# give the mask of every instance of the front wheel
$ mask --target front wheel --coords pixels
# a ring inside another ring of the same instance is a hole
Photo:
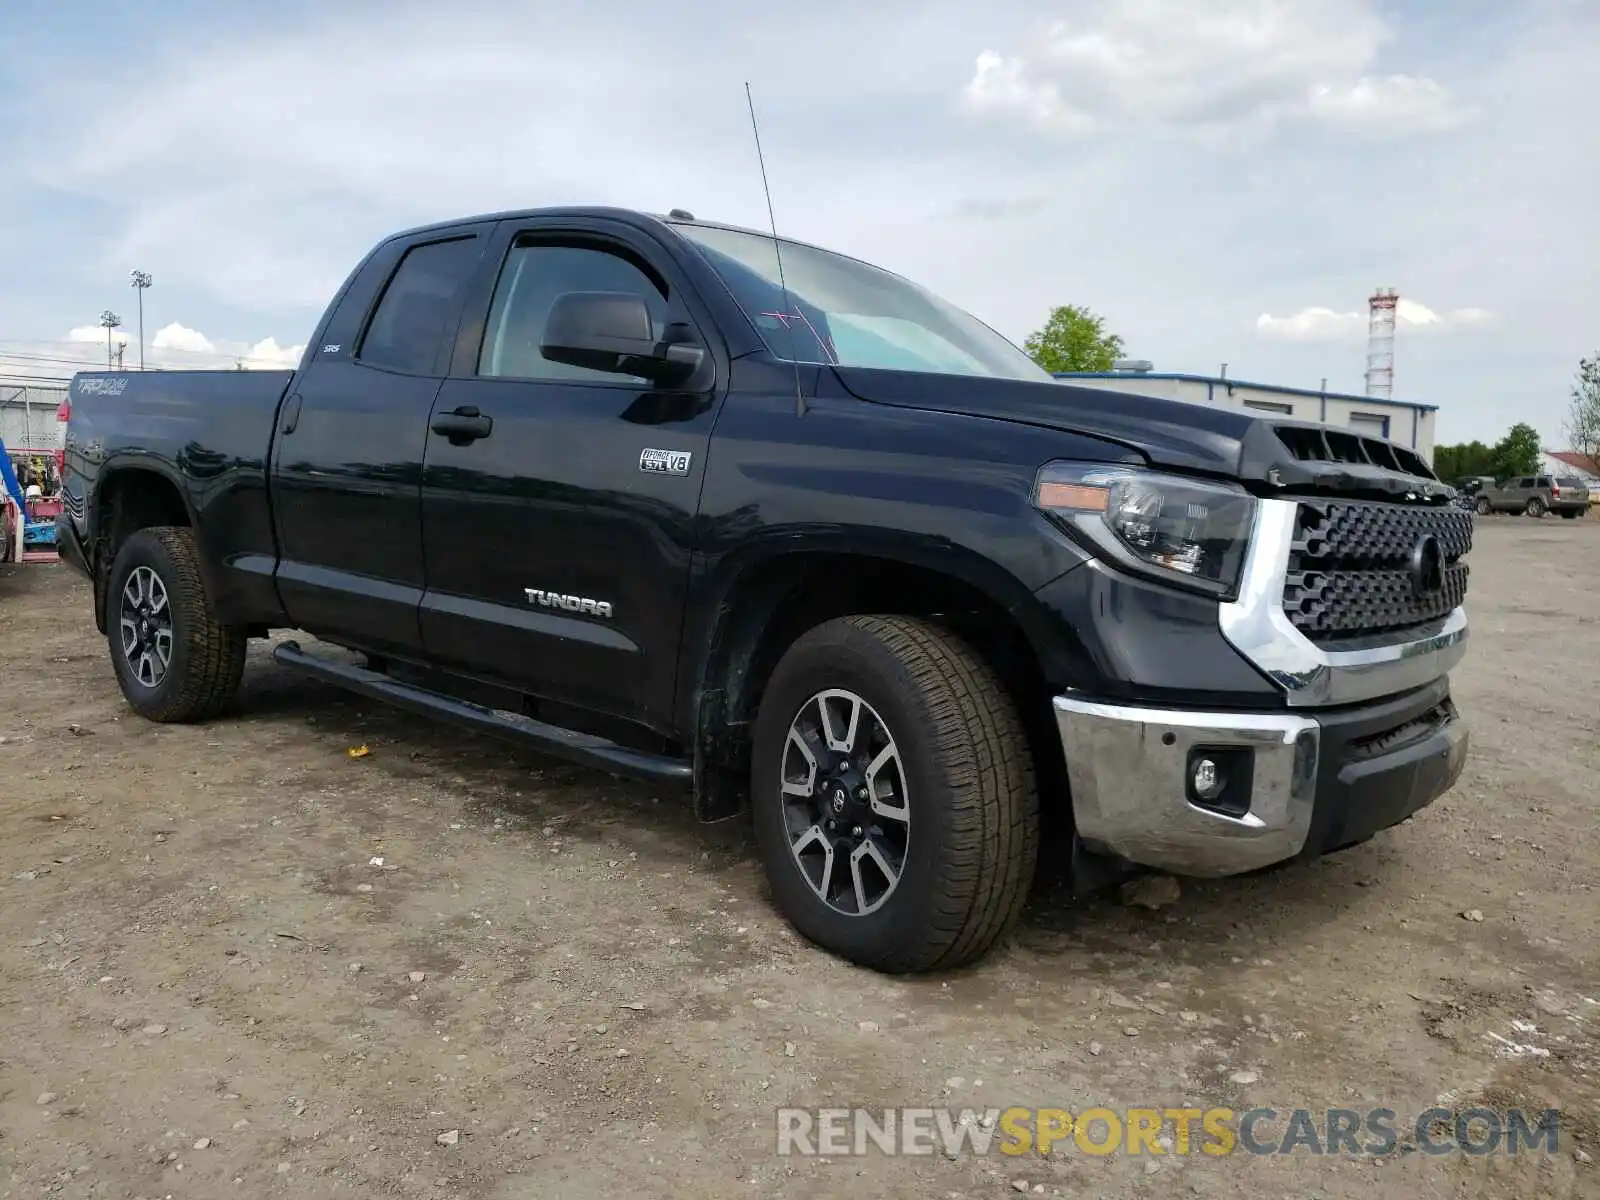
[[[989,667],[968,644],[934,623],[899,616],[854,616],[824,623],[796,640],[776,667],[761,703],[754,734],[752,784],[755,830],[776,906],[806,938],[856,963],[894,973],[950,968],[983,956],[1003,937],[1019,915],[1031,884],[1038,851],[1038,800],[1029,746],[1012,698]]]
[[[233,698],[241,678],[247,643],[243,627],[221,625],[211,616],[200,568],[200,555],[192,530],[182,527],[149,527],[132,533],[117,553],[109,576],[106,607],[107,636],[115,673],[126,700],[140,715],[157,722],[188,722],[213,716]]]
[[[1529,517],[1540,518],[1544,516],[1546,509],[1544,502],[1538,497],[1532,497],[1527,501],[1525,512]]]
[[[1491,506],[1488,498],[1479,498],[1476,503],[1476,511],[1479,515],[1486,516],[1490,514],[1491,510]]]

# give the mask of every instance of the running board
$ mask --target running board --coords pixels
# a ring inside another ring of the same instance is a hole
[[[415,712],[479,731],[529,743],[554,756],[614,774],[652,782],[669,781],[692,786],[693,770],[691,762],[624,747],[604,738],[559,727],[514,712],[488,708],[404,683],[363,667],[332,661],[307,653],[295,642],[284,642],[273,650],[275,662],[354,692]]]

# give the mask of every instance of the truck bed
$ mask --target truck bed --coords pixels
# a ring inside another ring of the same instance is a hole
[[[174,502],[189,505],[191,522],[199,532],[213,570],[214,601],[225,609],[236,589],[272,589],[271,572],[276,550],[267,493],[268,458],[279,404],[296,376],[293,371],[202,371],[88,372],[74,376],[69,395],[72,407],[62,484],[67,511],[77,518],[90,511],[98,490],[113,485],[117,471],[134,466],[166,475],[174,485]]]

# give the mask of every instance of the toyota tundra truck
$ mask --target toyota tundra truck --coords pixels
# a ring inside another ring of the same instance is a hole
[[[1228,876],[1338,850],[1407,819],[1454,784],[1469,744],[1447,677],[1464,652],[1471,517],[1413,450],[1361,433],[1233,409],[1081,388],[1055,380],[982,322],[899,276],[836,252],[691,217],[568,207],[453,221],[389,237],[353,270],[321,320],[297,371],[80,373],[71,386],[59,552],[93,581],[94,616],[128,705],[153,722],[205,721],[233,705],[250,639],[269,636],[281,667],[624,776],[682,786],[706,821],[749,812],[774,903],[804,936],[848,959],[893,973],[948,968],[981,956],[1005,936],[1027,897],[1048,825],[1053,868],[1087,880],[1130,864],[1186,876]]]

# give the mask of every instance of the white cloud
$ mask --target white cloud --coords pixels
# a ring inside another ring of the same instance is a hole
[[[280,347],[274,338],[268,337],[251,346],[246,357],[250,364],[281,368],[297,368],[305,349],[304,344],[287,347]]]
[[[1312,118],[1343,127],[1395,133],[1446,128],[1462,117],[1446,89],[1434,79],[1404,74],[1374,79],[1367,74],[1392,33],[1369,0],[1094,0],[1069,19],[1046,25],[1034,45],[1009,57],[988,49],[979,55],[964,97],[974,110],[1066,132],[1169,126],[1212,131],[1260,126],[1286,118]]]
[[[151,369],[231,369],[241,365],[247,369],[284,369],[297,367],[305,348],[304,344],[283,346],[273,337],[248,342],[213,339],[176,321],[160,329],[146,348],[145,365]],[[97,325],[72,328],[61,341],[0,342],[0,376],[9,373],[33,375],[65,375],[77,370],[103,369],[106,364],[105,330]],[[139,361],[135,345],[123,330],[116,330],[112,343],[125,346],[123,362],[130,369]]]
[[[67,341],[75,343],[92,343],[104,347],[107,341],[107,332],[104,326],[83,326],[71,329],[66,336]],[[114,329],[111,338],[113,344],[127,344],[130,338],[122,329]]]
[[[1446,130],[1462,124],[1470,115],[1438,81],[1423,77],[1396,74],[1381,78],[1364,77],[1352,83],[1317,85],[1310,98],[1310,112],[1331,125],[1381,135],[1393,132],[1429,132]]]
[[[1484,325],[1491,320],[1490,311],[1481,308],[1471,307],[1438,313],[1421,304],[1403,297],[1398,300],[1396,311],[1397,325],[1403,327],[1430,328],[1442,331],[1467,328]]]
[[[215,348],[210,340],[204,335],[177,322],[172,322],[156,332],[151,341],[151,347],[156,350],[171,349],[183,352],[198,353],[213,353]]]
[[[1367,335],[1369,317],[1367,313],[1348,311],[1341,312],[1323,306],[1311,306],[1287,316],[1275,316],[1264,312],[1257,318],[1255,325],[1258,335],[1278,340],[1308,342],[1346,342],[1363,340]],[[1482,326],[1492,321],[1492,315],[1483,308],[1463,308],[1440,313],[1416,301],[1401,298],[1396,305],[1397,334],[1400,330],[1443,332]]]
[[[1322,306],[1311,306],[1291,315],[1279,317],[1264,313],[1256,319],[1256,331],[1263,336],[1292,341],[1336,341],[1355,340],[1365,335],[1367,319],[1363,314],[1352,312],[1339,312]]]

